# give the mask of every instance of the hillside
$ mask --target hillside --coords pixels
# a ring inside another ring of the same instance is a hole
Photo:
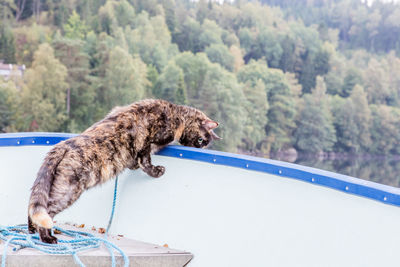
[[[208,115],[221,123],[217,133],[224,138],[212,147],[224,151],[267,154],[292,148],[305,153],[338,152],[382,154],[400,154],[400,8],[399,4],[375,2],[371,7],[357,0],[293,1],[264,0],[260,2],[242,1],[221,4],[211,1],[169,0],[124,0],[120,1],[92,0],[73,1],[61,0],[3,0],[0,4],[0,57],[6,64],[26,65],[23,76],[12,75],[6,79],[0,79],[0,132],[47,131],[80,132],[102,117],[114,106],[127,104],[143,98],[162,98],[180,104],[192,105],[205,111]]]

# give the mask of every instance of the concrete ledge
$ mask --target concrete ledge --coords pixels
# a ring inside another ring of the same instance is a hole
[[[137,241],[122,237],[109,235],[109,240],[123,250],[129,258],[130,262],[130,266],[139,267],[179,267],[186,266],[194,256],[191,253],[143,242]],[[7,254],[6,267],[18,267],[22,266],[37,267],[51,266],[58,267],[77,266],[72,256],[68,255],[51,255],[29,248],[22,249],[14,253],[10,247]],[[103,244],[99,249],[93,249],[78,253],[80,260],[88,267],[107,267],[111,266],[111,258],[109,252]],[[62,225],[61,228],[89,232],[102,238],[102,236],[94,231],[75,227]],[[123,266],[123,257],[119,253],[115,251],[117,266]],[[2,254],[4,243],[0,240],[0,255]],[[67,238],[61,235],[56,235],[57,237],[65,239]]]

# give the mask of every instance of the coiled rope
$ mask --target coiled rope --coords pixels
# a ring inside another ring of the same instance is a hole
[[[55,226],[54,229],[59,231],[63,234],[73,239],[58,239],[58,244],[50,244],[41,242],[38,234],[29,234],[27,225],[8,226],[4,227],[0,226],[0,239],[4,241],[5,243],[2,256],[1,267],[5,267],[8,247],[10,245],[14,245],[13,252],[23,248],[33,248],[49,254],[66,255],[72,255],[75,261],[80,267],[86,267],[79,258],[77,253],[86,250],[94,248],[99,248],[102,243],[106,246],[110,253],[112,263],[112,267],[116,266],[114,250],[117,250],[123,257],[125,267],[129,267],[129,259],[123,251],[111,242],[106,239],[113,220],[117,195],[118,177],[115,180],[114,195],[112,209],[110,217],[104,238],[97,237],[90,233],[72,230],[65,230]]]

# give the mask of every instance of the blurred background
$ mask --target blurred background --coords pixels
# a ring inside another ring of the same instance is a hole
[[[0,0],[0,132],[38,131],[79,133],[104,116],[116,105],[125,105],[144,98],[159,98],[200,108],[221,125],[216,132],[224,139],[215,143],[211,149],[280,159],[338,172],[395,186],[400,184],[400,4],[390,1],[333,0],[192,1],[178,0]]]

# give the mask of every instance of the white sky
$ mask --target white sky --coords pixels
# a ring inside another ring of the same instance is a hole
[[[399,0],[379,0],[382,2],[399,2]],[[368,2],[369,5],[376,0],[362,0],[362,2]]]

